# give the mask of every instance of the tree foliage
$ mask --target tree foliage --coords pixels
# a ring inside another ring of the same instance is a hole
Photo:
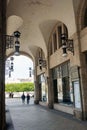
[[[34,91],[34,83],[9,83],[11,84],[6,84],[5,89],[6,92],[17,92],[30,91]]]

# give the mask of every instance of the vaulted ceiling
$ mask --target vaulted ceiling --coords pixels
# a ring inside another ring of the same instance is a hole
[[[14,31],[18,30],[19,31],[21,32],[20,43],[21,41],[21,46],[20,50],[23,52],[27,53],[33,58],[35,57],[36,53],[38,47],[42,48],[45,54],[45,58],[47,55],[47,46],[49,39],[51,33],[53,28],[58,21],[60,21],[64,23],[67,27],[69,32],[70,37],[74,32],[76,32],[75,22],[75,18],[74,13],[72,0],[8,0],[7,7],[7,34],[8,34],[12,35]],[[7,50],[7,55],[14,51],[12,50]]]

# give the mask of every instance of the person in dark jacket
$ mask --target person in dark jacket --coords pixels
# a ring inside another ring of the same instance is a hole
[[[30,98],[29,92],[27,95],[27,104],[29,104]]]
[[[25,96],[24,91],[21,97],[22,99],[22,103],[25,103]]]

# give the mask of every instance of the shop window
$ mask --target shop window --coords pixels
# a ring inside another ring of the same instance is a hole
[[[54,98],[54,102],[56,102],[57,104],[57,102],[69,105],[71,106],[73,103],[73,90],[70,78],[69,77],[69,72],[70,64],[71,63],[68,62],[64,63],[65,64],[59,66],[55,68],[54,68],[52,72],[54,73],[52,73],[53,75],[53,84]]]
[[[58,80],[58,100],[59,102],[63,102],[63,91],[62,82],[62,78],[58,78],[57,82]]]
[[[65,32],[67,39],[68,37],[68,31],[66,26],[64,25],[63,24],[64,34]]]
[[[69,70],[68,65],[67,63],[63,65],[62,66],[62,77],[65,77],[69,75],[69,71],[68,68]]]
[[[72,94],[70,82],[69,73],[69,67],[70,65],[68,61],[67,63],[66,63],[61,66],[62,72],[62,80],[63,94],[63,102],[66,103],[71,104],[73,100],[72,98],[71,100],[71,95],[72,97],[71,93]]]
[[[68,39],[68,31],[66,26],[61,22],[60,21],[54,29],[51,35],[51,39],[49,43],[49,53],[50,51],[49,55],[52,55],[55,51],[56,53],[56,49],[57,51],[61,46],[62,48],[62,45],[61,34],[65,33]]]
[[[42,101],[42,90],[41,83],[39,83],[39,93],[38,91],[39,95],[39,101]]]
[[[60,78],[62,77],[61,67],[60,65],[57,69],[57,77]]]
[[[84,19],[84,27],[87,27],[87,9],[85,10]]]
[[[57,103],[58,103],[58,94],[57,83],[57,79],[54,79],[53,81],[53,85],[54,97],[54,102]]]
[[[41,77],[41,101],[43,102],[47,102],[47,94],[48,92],[46,83],[45,76],[43,73],[40,77]]]
[[[54,53],[57,49],[57,38],[56,31],[53,35],[53,39],[54,47]]]
[[[58,37],[59,49],[62,45],[61,35],[62,33],[62,27],[60,26],[58,26]]]
[[[67,102],[70,103],[70,92],[69,81],[69,77],[64,77],[63,79],[62,77],[63,90],[63,102]]]
[[[52,39],[49,45],[50,47],[49,46],[50,50],[50,55],[52,55]]]
[[[57,79],[57,68],[54,68],[52,71],[52,73],[53,79]]]

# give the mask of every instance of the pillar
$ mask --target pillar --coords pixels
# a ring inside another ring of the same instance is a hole
[[[81,90],[82,104],[82,118],[83,120],[87,120],[87,65],[86,61],[87,63],[86,58],[84,53],[81,53],[81,66],[82,64],[80,72],[81,74],[80,73],[81,77]]]
[[[35,85],[35,90],[34,94],[35,92],[34,102],[35,104],[39,104],[39,89],[38,78],[36,78]]]
[[[47,79],[48,87],[48,107],[51,109],[53,109],[53,104],[54,100],[53,95],[53,85],[52,76],[52,72],[49,67],[49,57],[48,60],[48,75]]]
[[[35,104],[39,104],[39,80],[37,74],[37,66],[36,62],[37,64],[37,60],[36,58],[35,65],[34,78],[34,82],[35,86],[34,91],[34,102]]]
[[[6,34],[6,0],[0,0],[0,130],[5,130],[6,129],[5,120],[5,50],[6,52],[5,48],[5,44],[4,40],[3,35]]]

